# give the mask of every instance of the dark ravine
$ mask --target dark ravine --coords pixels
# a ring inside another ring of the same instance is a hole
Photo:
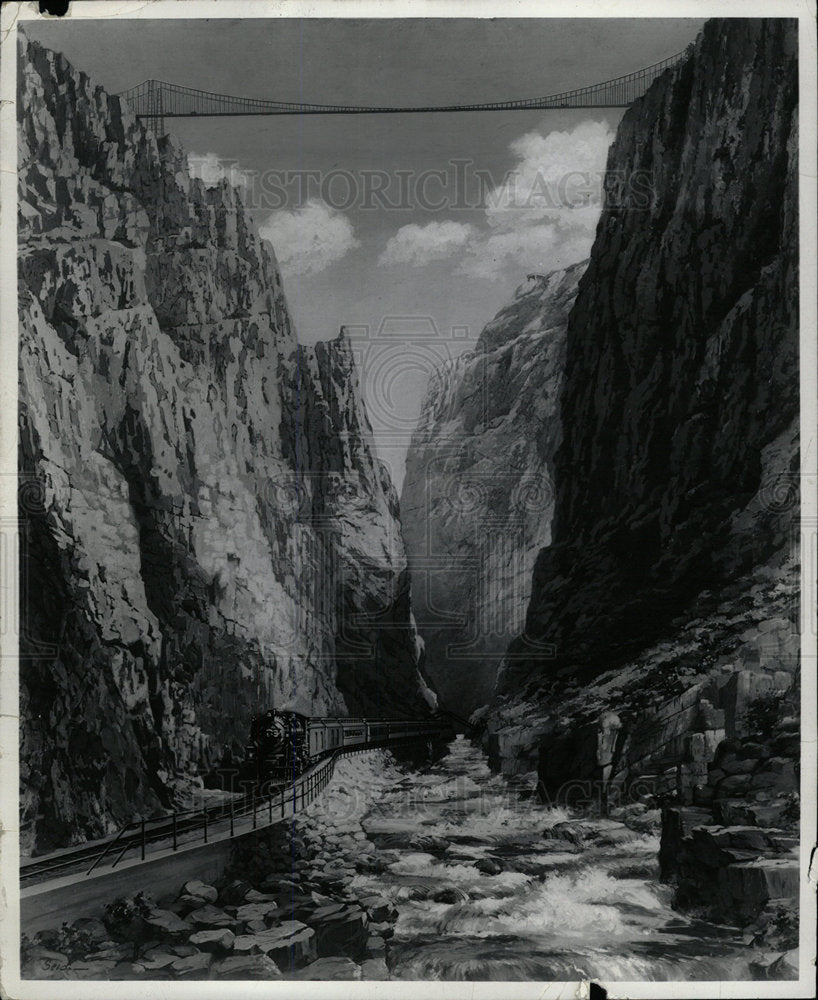
[[[242,744],[250,713],[273,702],[311,713],[423,713],[433,699],[421,675],[423,651],[412,620],[397,498],[375,451],[351,353],[344,338],[311,348],[297,345],[273,250],[257,236],[238,191],[225,182],[209,187],[189,176],[185,151],[170,136],[157,141],[122,104],[56,54],[30,42],[20,59],[19,144],[20,432],[21,511],[29,524],[22,581],[25,604],[21,670],[21,818],[24,848],[43,849],[109,833],[125,820],[169,807],[227,744]]]
[[[511,638],[523,627],[537,551],[550,543],[554,504],[553,463],[561,438],[559,404],[565,363],[566,323],[586,261],[544,276],[532,275],[518,289],[513,301],[486,325],[472,351],[440,369],[430,381],[408,453],[401,503],[415,614],[426,647],[430,674],[440,695],[468,714],[489,701],[495,684],[498,663]]]

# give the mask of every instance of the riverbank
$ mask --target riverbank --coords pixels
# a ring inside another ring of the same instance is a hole
[[[658,813],[639,804],[621,810],[617,819],[580,816],[539,803],[490,770],[482,750],[459,737],[440,761],[419,771],[383,750],[341,761],[328,792],[290,823],[261,831],[238,850],[225,877],[209,885],[190,881],[159,901],[126,901],[111,906],[105,919],[80,921],[24,947],[24,975],[41,978],[106,979],[527,980],[707,980],[787,977],[783,961],[775,969],[746,931],[673,910],[673,886],[660,882]]]

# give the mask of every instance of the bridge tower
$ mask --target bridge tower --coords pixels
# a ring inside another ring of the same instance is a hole
[[[148,120],[156,137],[159,138],[165,134],[163,99],[163,86],[161,82],[156,80],[150,79],[148,83],[147,106],[147,113],[145,116]]]

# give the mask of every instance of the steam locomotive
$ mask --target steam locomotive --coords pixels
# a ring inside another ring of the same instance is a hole
[[[291,782],[315,762],[341,748],[357,745],[383,745],[398,739],[419,736],[432,736],[440,731],[440,724],[430,721],[404,721],[370,720],[358,718],[311,718],[295,712],[271,709],[264,713],[252,716],[249,741],[245,748],[245,757],[240,769],[241,780],[263,783],[285,784]]]

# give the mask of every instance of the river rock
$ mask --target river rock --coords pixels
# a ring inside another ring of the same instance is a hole
[[[361,969],[361,979],[365,981],[385,981],[391,978],[385,961],[382,957],[366,959],[362,964]]]
[[[595,820],[572,820],[559,823],[547,829],[544,836],[566,841],[580,847],[588,845],[610,846],[635,840],[635,833],[623,823],[613,820],[597,819]]]
[[[246,893],[253,888],[250,883],[242,879],[231,879],[224,882],[218,889],[218,898],[219,902],[222,906],[229,905],[240,905],[245,902]]]
[[[253,935],[240,935],[235,938],[234,950],[238,952],[261,953],[269,955],[281,969],[302,965],[316,956],[315,931],[298,921],[285,921],[281,925]]]
[[[435,855],[440,855],[446,852],[450,846],[450,842],[446,839],[442,837],[427,835],[419,835],[411,838],[409,845],[413,850],[423,853],[427,853]]]
[[[235,918],[231,916],[223,910],[209,904],[191,912],[188,916],[189,921],[197,926],[206,928],[223,927],[235,928],[238,923]]]
[[[245,894],[244,899],[244,903],[259,903],[276,902],[276,896],[267,893],[263,893],[251,887]]]
[[[188,978],[206,978],[211,964],[212,957],[209,953],[203,952],[198,952],[195,954],[178,958],[170,967],[174,974],[178,977],[183,979]]]
[[[375,956],[384,954],[386,949],[386,943],[384,938],[378,935],[370,934],[368,938],[367,937],[366,949],[369,954]]]
[[[259,903],[246,903],[236,909],[235,915],[237,920],[244,922],[253,921],[264,921],[270,923],[275,919],[276,915],[281,912],[281,908],[275,900]]]
[[[180,956],[172,952],[163,950],[162,948],[155,947],[146,950],[140,958],[140,962],[146,969],[155,970],[161,969],[172,965]],[[191,954],[195,953],[196,949],[191,947]]]
[[[179,915],[185,916],[194,910],[196,910],[208,905],[208,900],[203,897],[192,895],[188,893],[182,893],[176,900],[168,904],[167,908]]]
[[[450,904],[455,904],[463,901],[464,897],[462,891],[452,886],[446,886],[434,893],[432,897],[435,902]]]
[[[374,896],[358,897],[358,904],[365,909],[370,920],[375,924],[387,924],[398,919],[398,912],[390,900],[380,896]]]
[[[376,922],[368,924],[368,929],[371,934],[378,934],[385,938],[391,938],[394,934],[394,928],[391,922]],[[396,920],[398,911],[395,907],[394,912],[396,915],[394,919]]]
[[[269,956],[262,954],[244,954],[242,955],[234,955],[214,961],[211,972],[214,979],[225,980],[269,980],[282,978],[279,968]]]
[[[474,867],[482,873],[491,876],[499,874],[503,871],[503,867],[500,862],[493,858],[487,857],[476,861]]]
[[[320,958],[295,974],[294,978],[298,980],[361,980],[361,967],[348,957],[334,956]]]
[[[213,886],[198,880],[191,880],[186,882],[183,888],[183,892],[193,897],[197,897],[202,899],[206,902],[215,903],[218,898],[219,894],[218,890]]]
[[[753,981],[768,981],[797,980],[799,976],[799,953],[797,948],[783,953],[766,953],[750,962],[750,971]]]
[[[173,943],[168,946],[168,950],[179,957],[188,957],[196,953],[199,950],[187,942],[181,943]]]
[[[194,930],[192,923],[182,919],[174,913],[168,910],[155,909],[144,919],[153,936],[166,940],[179,940]]]
[[[207,930],[199,931],[191,935],[189,939],[190,944],[201,950],[213,952],[228,952],[232,949],[235,936],[232,931],[226,928]]]
[[[343,906],[340,910],[327,908],[323,911],[316,911],[310,919],[316,934],[316,945],[318,957],[329,957],[340,954],[346,954],[356,958],[362,958],[365,952],[368,933],[366,929],[367,920],[364,910],[356,906]]]

